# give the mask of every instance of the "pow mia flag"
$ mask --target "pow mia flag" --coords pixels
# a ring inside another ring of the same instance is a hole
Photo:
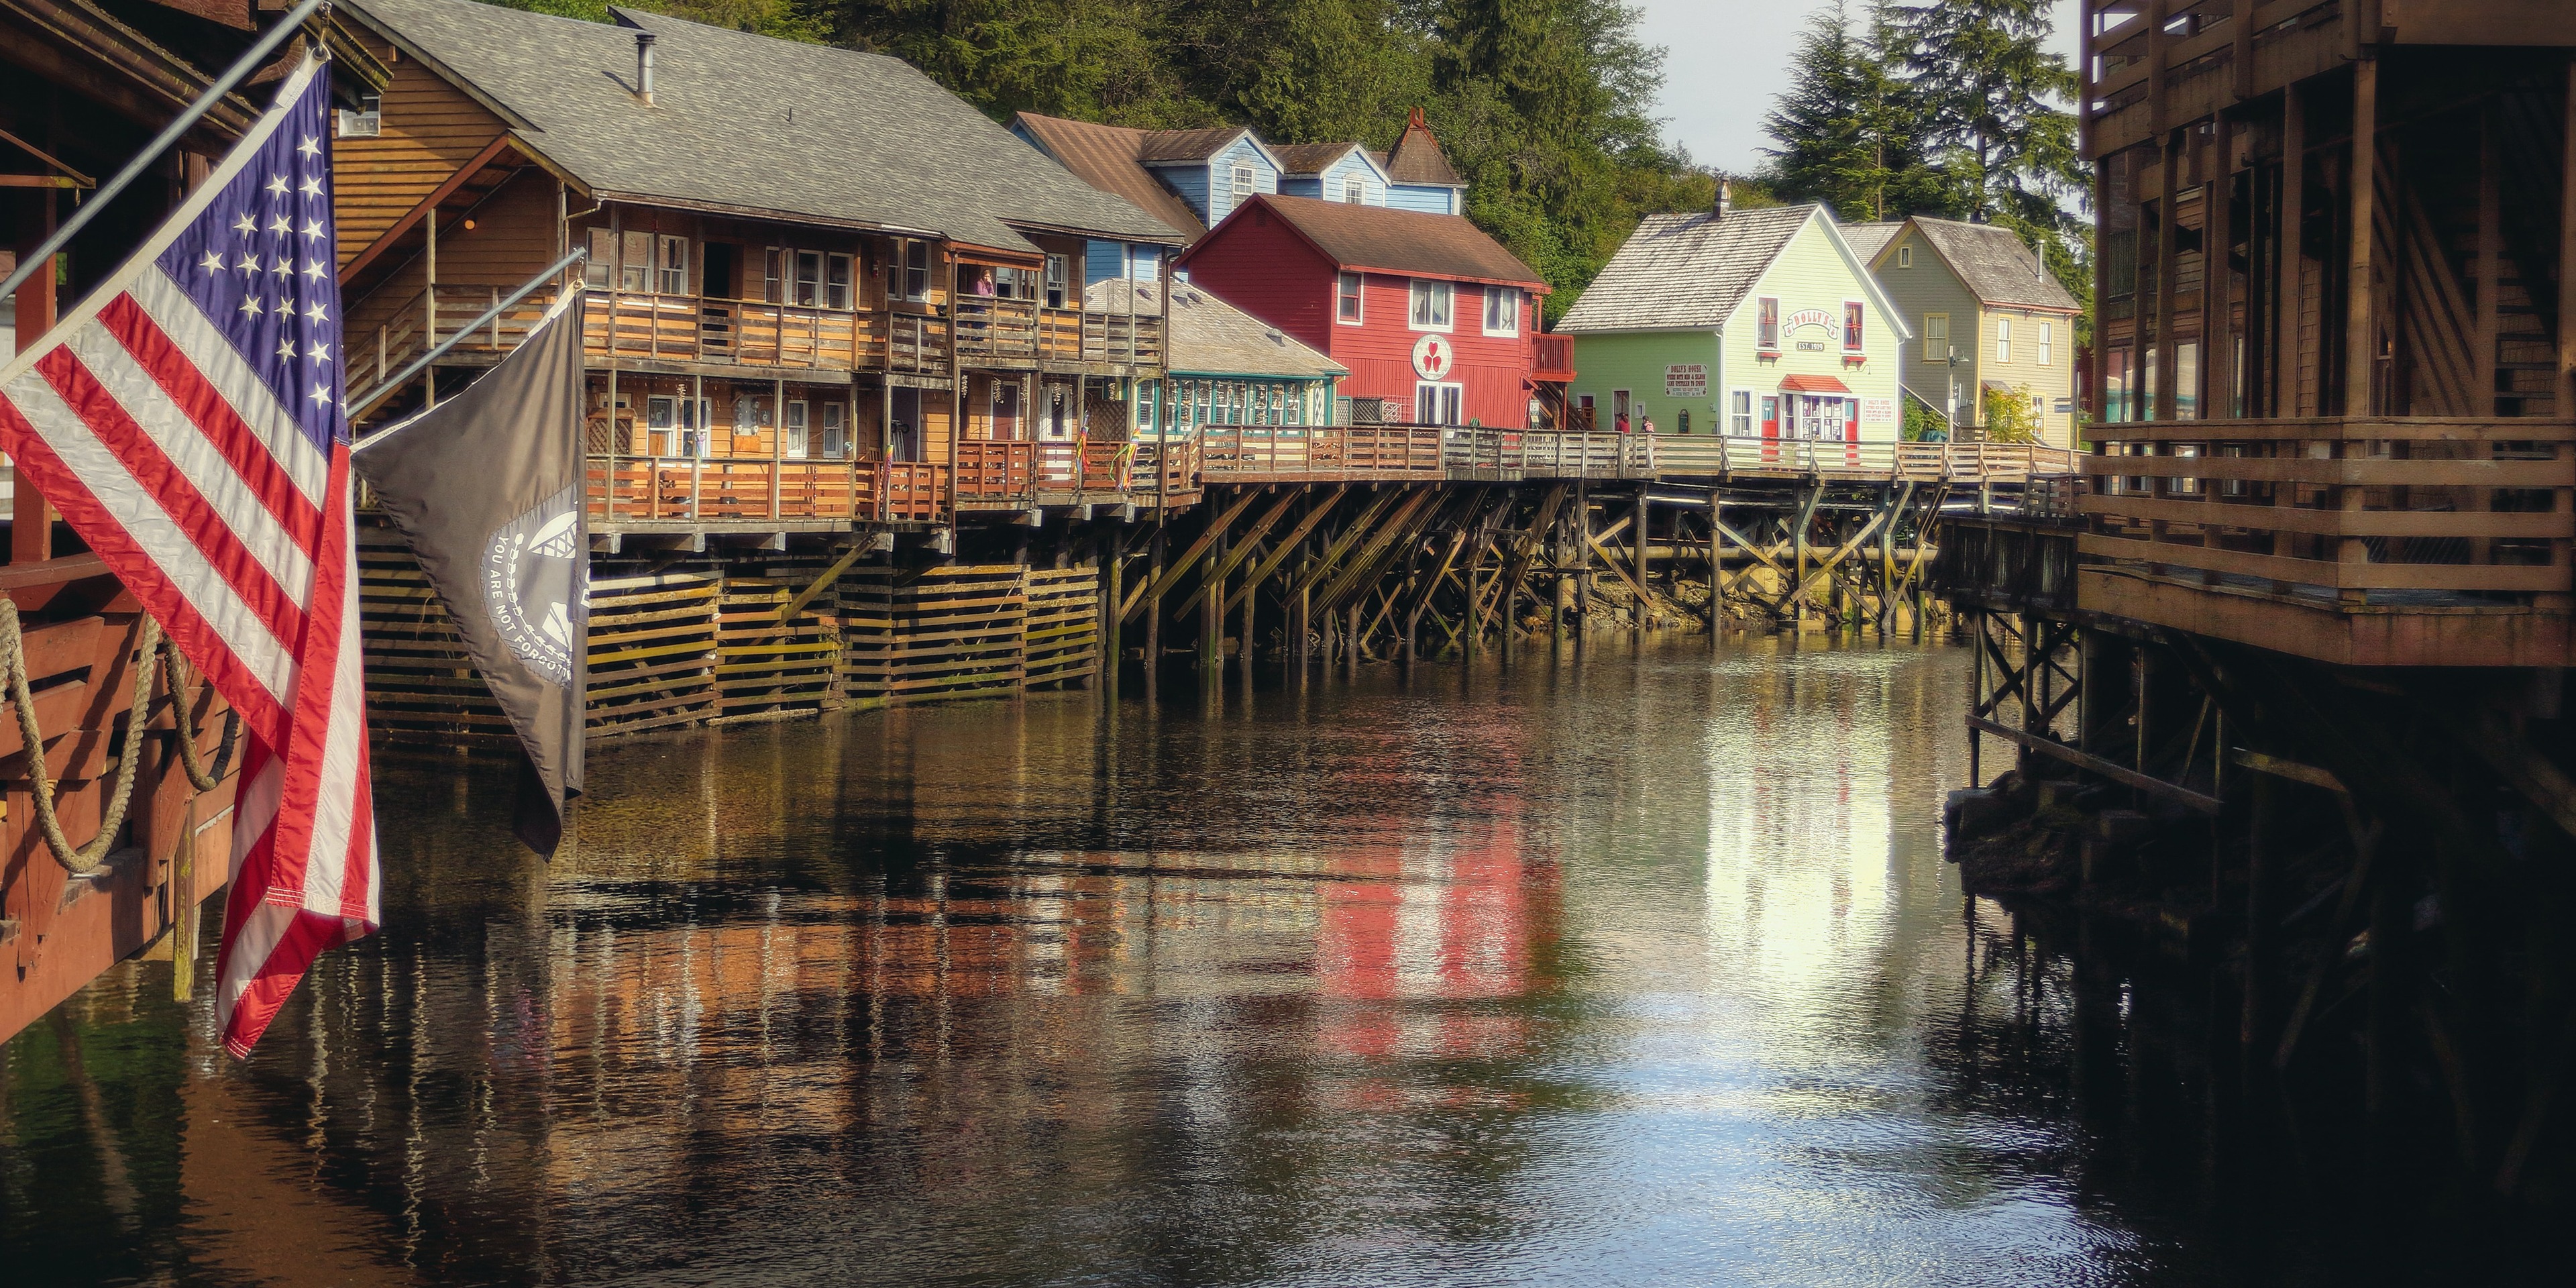
[[[351,459],[415,554],[465,643],[467,654],[520,735],[528,757],[514,827],[521,840],[549,858],[561,840],[566,799],[581,792],[587,600],[587,537],[582,504],[582,341],[578,292],[573,292],[541,321],[521,346],[462,392],[362,443]]]

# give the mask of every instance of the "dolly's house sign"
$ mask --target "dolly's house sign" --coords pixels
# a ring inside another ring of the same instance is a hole
[[[1828,310],[1811,308],[1799,310],[1789,314],[1784,323],[1784,331],[1793,332],[1809,328],[1832,330],[1834,326],[1834,317]]]
[[[1668,398],[1704,398],[1707,393],[1707,374],[1705,364],[1669,364],[1665,378],[1665,393]]]
[[[1437,334],[1426,334],[1419,339],[1413,349],[1411,359],[1413,368],[1419,378],[1426,381],[1439,381],[1448,379],[1454,367],[1454,351],[1447,337]]]

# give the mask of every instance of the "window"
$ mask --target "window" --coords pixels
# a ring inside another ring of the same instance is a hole
[[[1950,359],[1949,326],[1949,316],[1945,313],[1930,313],[1925,315],[1923,324],[1924,350],[1923,356],[1926,361],[1946,363]]]
[[[1582,394],[1577,396],[1578,412],[1578,423],[1576,427],[1587,431],[1595,428],[1594,421],[1595,402],[1592,394]]]
[[[827,458],[844,458],[852,454],[846,416],[846,403],[828,402],[820,406],[821,434],[821,454]]]
[[[901,279],[894,284],[900,298],[911,301],[922,301],[928,297],[931,273],[931,249],[929,243],[917,240],[904,242],[898,272]]]
[[[788,252],[780,248],[771,247],[765,251],[762,301],[769,303],[783,303],[786,297],[788,269]]]
[[[822,279],[822,255],[818,252],[800,251],[795,253],[796,275],[792,302],[799,307],[814,307],[820,303]]]
[[[2175,352],[2175,396],[2171,419],[2180,420],[2198,419],[2200,415],[2200,344],[2195,341],[2176,344]]]
[[[689,293],[690,242],[684,237],[664,235],[660,239],[657,291],[662,294],[685,295]]]
[[[1911,269],[1913,261],[1913,249],[1910,244],[1899,246],[1897,254],[1897,267],[1901,269]]]
[[[1343,201],[1347,204],[1366,204],[1366,185],[1364,179],[1353,177],[1345,179],[1343,186]]]
[[[1750,390],[1737,389],[1730,392],[1728,434],[1741,437],[1751,437],[1754,431],[1753,414],[1753,396]]]
[[[1460,413],[1463,386],[1455,383],[1417,383],[1416,423],[1426,425],[1456,425],[1461,423]]]
[[[1453,285],[1444,281],[1414,280],[1410,287],[1410,324],[1413,329],[1443,331],[1451,330]]]
[[[2043,320],[2039,323],[2038,346],[2038,361],[2044,368],[2053,364],[2053,324]]]
[[[1760,297],[1757,302],[1757,349],[1764,352],[1778,352],[1780,345],[1780,315],[1779,300],[1775,297]]]
[[[2131,420],[2130,391],[2130,350],[2113,348],[2104,355],[2104,363],[2101,413],[2105,423],[2119,423]]]
[[[1859,353],[1863,350],[1864,330],[1864,305],[1857,301],[1845,301],[1842,331],[1842,348],[1847,353]]]
[[[623,233],[621,267],[619,290],[632,293],[643,293],[651,290],[650,273],[653,247],[651,235],[637,230]]]
[[[584,266],[584,285],[594,289],[608,289],[611,284],[616,257],[616,239],[613,231],[605,228],[588,229],[588,257]]]
[[[849,310],[853,308],[854,260],[850,254],[835,253],[827,256],[825,284],[826,288],[825,303],[827,307],[838,310]]]
[[[1236,163],[1231,167],[1230,180],[1230,193],[1235,200],[1240,201],[1254,194],[1256,181],[1255,169],[1250,164]]]
[[[648,451],[654,456],[667,456],[679,453],[677,413],[679,400],[668,396],[655,396],[647,398]]]
[[[1363,321],[1363,278],[1361,274],[1345,272],[1338,275],[1337,284],[1337,320],[1343,323],[1358,324]]]
[[[1484,289],[1485,313],[1483,328],[1486,335],[1509,336],[1517,334],[1521,311],[1520,306],[1521,294],[1517,289],[1497,286],[1489,286]]]
[[[1631,390],[1620,389],[1612,391],[1613,419],[1613,428],[1618,432],[1630,432]]]
[[[785,431],[781,447],[781,454],[788,458],[800,459],[808,456],[809,442],[808,404],[803,399],[786,403]]]
[[[1060,309],[1068,307],[1069,256],[1061,254],[1046,255],[1044,274],[1044,305],[1049,308]]]
[[[2008,363],[2012,361],[2012,319],[2008,317],[1997,318],[1996,346],[1995,355],[1997,363]]]

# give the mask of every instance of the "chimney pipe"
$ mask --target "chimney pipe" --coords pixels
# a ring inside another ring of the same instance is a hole
[[[1722,175],[1718,181],[1716,201],[1714,213],[1716,219],[1721,220],[1731,213],[1732,206],[1731,191],[1731,181]]]
[[[637,55],[637,93],[646,104],[651,105],[654,100],[654,47],[656,38],[653,32],[637,29],[635,36]]]

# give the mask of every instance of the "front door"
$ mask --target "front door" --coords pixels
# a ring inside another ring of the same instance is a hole
[[[995,381],[992,397],[991,437],[996,440],[1015,441],[1020,437],[1020,417],[1021,385],[1015,380]]]
[[[1076,435],[1079,402],[1076,388],[1064,385],[1048,385],[1042,389],[1039,428],[1043,441],[1060,442],[1071,440]]]
[[[920,461],[922,449],[922,402],[920,390],[913,388],[897,388],[891,392],[891,422],[888,428],[887,454],[889,461]]]

